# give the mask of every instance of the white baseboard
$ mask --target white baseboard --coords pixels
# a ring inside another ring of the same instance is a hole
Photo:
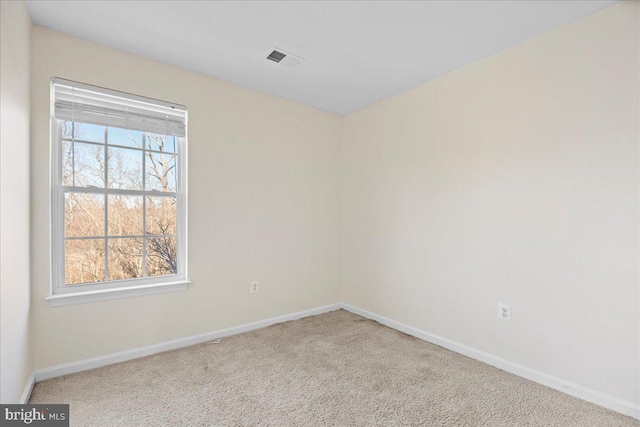
[[[440,336],[421,330],[374,313],[343,303],[342,308],[350,312],[375,321],[391,328],[458,353],[535,382],[581,399],[629,416],[640,419],[640,405],[620,399],[614,396],[599,392],[571,382],[530,368]]]
[[[263,328],[275,324],[295,320],[305,317],[321,314],[340,309],[342,305],[338,303],[312,309],[275,317],[238,326],[208,332],[196,335],[114,353],[37,370],[34,373],[36,382],[92,369],[143,357],[159,353],[177,349],[250,331]],[[31,390],[26,397],[28,401]]]
[[[205,342],[263,328],[275,324],[334,311],[342,308],[350,312],[375,321],[389,327],[479,361],[573,396],[635,418],[640,419],[640,405],[611,396],[536,370],[428,332],[410,326],[345,303],[339,303],[275,317],[242,325],[128,350],[37,370],[31,375],[20,402],[27,403],[35,382],[105,366]]]
[[[24,390],[19,402],[17,403],[22,404],[27,404],[31,395],[34,386],[36,381],[35,376],[35,372],[32,372],[28,379],[27,383]]]

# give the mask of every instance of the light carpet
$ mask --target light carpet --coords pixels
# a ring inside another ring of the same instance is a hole
[[[581,426],[639,426],[640,422],[399,332],[342,310],[285,323],[207,343],[36,383],[30,403],[69,403],[71,426]]]

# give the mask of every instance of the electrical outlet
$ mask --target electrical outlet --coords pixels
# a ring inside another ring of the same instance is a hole
[[[252,281],[250,285],[250,293],[255,293],[259,292],[259,282],[257,281]]]
[[[511,306],[506,304],[498,303],[498,317],[502,320],[509,322],[511,322]]]

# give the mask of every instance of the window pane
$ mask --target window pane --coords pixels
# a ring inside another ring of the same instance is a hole
[[[177,147],[177,142],[175,136],[170,136],[152,133],[146,133],[146,148],[152,150],[165,152],[170,153],[176,153]]]
[[[74,139],[79,140],[94,142],[104,143],[105,129],[106,127],[87,123],[83,123],[75,122],[73,127]]]
[[[176,239],[172,237],[160,237],[156,238],[147,238],[147,276],[157,276],[177,274],[177,262]]]
[[[177,187],[176,154],[155,153],[147,152],[146,165],[146,190],[167,192],[175,192]]]
[[[108,243],[109,249],[109,280],[120,280],[125,279],[138,278],[143,276],[142,261],[142,239],[138,238],[110,238]]]
[[[172,197],[147,197],[146,208],[146,229],[148,234],[176,234],[176,198]]]
[[[60,123],[62,132],[62,136],[63,138],[72,139],[73,137],[73,122],[71,121],[61,121]]]
[[[73,142],[69,141],[63,141],[61,148],[61,163],[62,181],[62,185],[69,186],[73,186]]]
[[[105,257],[104,251],[105,243],[104,239],[88,239],[86,240],[67,240],[65,243],[65,284],[74,284],[98,282],[104,281],[105,277],[104,264]]]
[[[90,194],[71,192],[65,192],[65,237],[79,237],[104,236],[104,222],[105,196],[97,194]]]
[[[109,195],[108,215],[109,235],[112,236],[135,235],[143,235],[143,200],[142,196]]]
[[[77,187],[104,187],[104,146],[74,142],[72,148],[73,154],[74,184]]]
[[[120,148],[109,147],[108,149],[109,155],[108,159],[109,177],[109,188],[136,190],[142,190],[142,151]]]
[[[118,128],[109,127],[108,130],[108,143],[112,145],[118,145],[142,149],[143,147],[142,137],[143,133],[139,131],[129,130]]]

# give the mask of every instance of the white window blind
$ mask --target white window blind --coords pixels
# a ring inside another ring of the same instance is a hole
[[[186,108],[180,105],[167,103],[162,101],[141,97],[101,88],[99,93],[84,84],[54,78],[53,85],[55,103],[54,108],[54,118],[58,120],[65,120],[104,125],[127,129],[150,132],[179,137],[186,137]]]

